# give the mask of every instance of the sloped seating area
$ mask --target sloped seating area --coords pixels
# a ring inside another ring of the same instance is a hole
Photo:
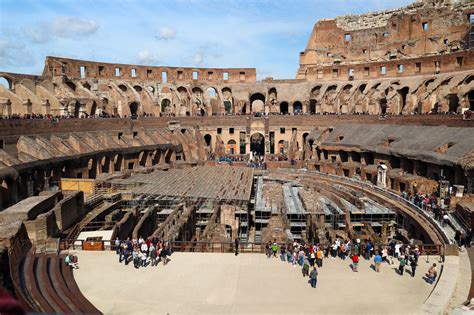
[[[92,305],[84,296],[77,285],[73,276],[73,272],[70,267],[66,265],[64,260],[67,255],[43,255],[45,254],[36,255],[28,252],[21,261],[17,268],[10,269],[12,273],[18,273],[17,275],[13,274],[11,278],[16,280],[15,287],[17,291],[17,295],[21,296],[23,304],[33,311],[48,313],[80,314],[102,314],[99,310]]]

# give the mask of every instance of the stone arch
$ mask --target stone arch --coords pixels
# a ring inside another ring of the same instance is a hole
[[[95,159],[91,158],[88,161],[87,165],[88,171],[88,178],[93,179],[95,179],[97,175],[97,162]]]
[[[171,106],[171,102],[168,98],[164,98],[161,102],[161,112],[163,113],[165,112],[167,107]]]
[[[456,112],[458,111],[459,103],[459,98],[457,94],[448,94],[446,97],[446,98],[448,102],[448,108],[449,112]]]
[[[217,90],[213,87],[209,87],[206,89],[207,97],[212,99],[216,99],[218,95]]]
[[[312,114],[316,114],[316,110],[317,102],[315,99],[311,99],[309,105],[309,113]]]
[[[148,156],[148,152],[144,151],[141,151],[139,154],[138,161],[140,166],[146,167]]]
[[[318,85],[314,87],[311,90],[311,96],[313,97],[317,97],[320,93],[321,89],[321,85]]]
[[[263,134],[258,132],[257,132],[253,134],[252,135],[250,139],[250,148],[251,152],[253,152],[257,155],[263,156],[265,153],[265,138]]]
[[[131,117],[135,117],[139,116],[139,107],[140,107],[138,102],[131,102],[129,105],[130,113]]]
[[[93,101],[91,106],[90,115],[91,116],[95,116],[96,114],[97,109],[97,105],[96,101]]]
[[[204,134],[204,141],[205,139],[206,146],[211,147],[212,145],[212,136],[210,134],[206,134],[205,136]]]
[[[398,90],[399,95],[400,93],[401,101],[400,112],[396,114],[400,114],[405,108],[407,101],[407,96],[409,93],[409,87],[404,87]]]
[[[224,87],[222,90],[223,101],[224,107],[226,113],[231,113],[232,111],[233,100],[232,95],[232,90],[228,87]]]
[[[74,106],[74,110],[73,114],[75,118],[78,118],[80,114],[81,105],[79,101],[75,101]]]
[[[261,93],[255,93],[250,96],[250,111],[253,112],[263,112],[264,110],[265,100],[265,96]]]
[[[114,164],[114,171],[118,172],[121,171],[122,171],[123,157],[121,154],[117,154],[114,158],[113,160]]]
[[[383,98],[379,100],[380,114],[382,115],[386,115],[387,111],[387,107],[388,107],[387,103],[387,99],[385,98]]]
[[[138,93],[142,92],[143,89],[140,85],[136,85],[133,87],[136,92]]]
[[[0,76],[0,85],[4,86],[5,89],[9,90],[13,90],[13,80],[11,78],[4,76]]]
[[[474,90],[470,90],[467,94],[467,98],[469,105],[469,109],[470,111],[474,111]]]
[[[237,152],[237,150],[236,141],[232,139],[227,142],[227,149],[226,147],[227,154],[231,155],[235,155]]]
[[[303,113],[303,106],[301,102],[299,101],[295,101],[293,104],[293,113],[295,114],[299,114]]]

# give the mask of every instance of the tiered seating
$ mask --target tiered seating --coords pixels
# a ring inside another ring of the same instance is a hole
[[[20,293],[26,300],[32,310],[48,313],[101,314],[101,312],[90,303],[82,294],[74,279],[71,268],[64,263],[65,255],[36,255],[28,253],[25,257],[18,270],[19,274],[18,278],[20,283],[16,286],[21,291]]]

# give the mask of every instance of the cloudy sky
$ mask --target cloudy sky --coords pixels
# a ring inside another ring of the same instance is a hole
[[[318,19],[398,7],[410,4],[411,0],[253,0],[108,0],[0,0],[0,71],[41,74],[44,58],[48,55],[120,63],[175,66],[210,67],[256,67],[259,80],[269,76],[276,78],[294,78],[298,65],[298,53],[304,50],[314,24]]]

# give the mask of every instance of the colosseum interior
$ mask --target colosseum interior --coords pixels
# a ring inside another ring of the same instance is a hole
[[[64,261],[64,251],[111,250],[115,239],[157,238],[169,242],[175,252],[232,252],[237,237],[243,252],[263,252],[268,241],[328,244],[338,238],[388,244],[392,239],[422,247],[428,253],[442,257],[446,274],[420,306],[420,312],[441,314],[474,306],[468,302],[474,295],[473,272],[461,269],[464,254],[474,267],[474,252],[459,245],[459,238],[471,239],[474,222],[474,124],[470,114],[474,111],[474,2],[422,0],[400,9],[319,20],[314,26],[306,47],[301,53],[295,79],[275,80],[270,77],[258,82],[256,68],[188,68],[118,64],[46,56],[42,75],[0,72],[9,85],[0,87],[0,174],[0,219],[1,261],[0,285],[9,289],[26,309],[35,312],[93,313],[101,312],[77,289],[70,288],[78,302],[70,302],[61,281],[75,282],[67,270],[60,281],[52,276],[63,273],[59,262]],[[457,305],[452,305],[460,282],[469,279],[466,292]],[[414,196],[431,196],[437,201],[431,205],[414,202]],[[436,209],[445,210],[449,224],[440,223]]]

